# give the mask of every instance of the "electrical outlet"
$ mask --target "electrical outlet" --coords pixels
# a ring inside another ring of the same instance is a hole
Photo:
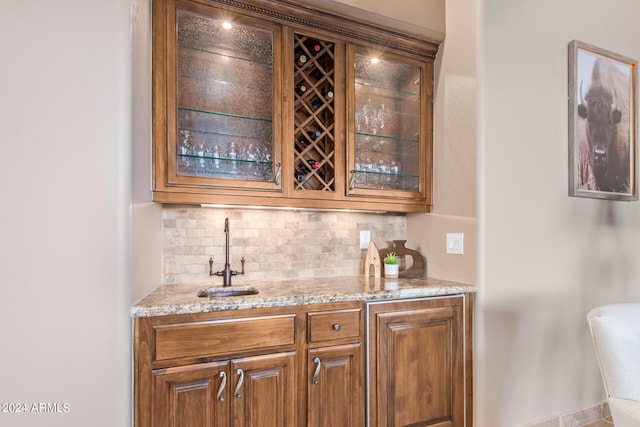
[[[367,249],[371,239],[371,232],[367,230],[362,230],[364,231],[360,231],[360,248],[363,249]]]
[[[464,233],[447,233],[447,241],[446,254],[457,254],[461,255],[464,254]]]

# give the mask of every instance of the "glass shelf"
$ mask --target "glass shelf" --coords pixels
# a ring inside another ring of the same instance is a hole
[[[377,86],[370,83],[360,82],[356,81],[355,84],[356,91],[367,91],[384,93],[386,92],[388,97],[389,94],[410,97],[416,102],[419,102],[419,98],[420,94],[416,92],[406,91],[408,90],[403,90],[393,87],[389,87]]]
[[[367,133],[355,132],[357,144],[364,144],[368,142],[368,140],[382,140],[377,142],[379,144],[384,142],[382,141],[393,141],[403,143],[409,143],[418,144],[419,142],[416,134],[414,138],[405,138],[393,136],[389,136],[376,134],[369,134]]]
[[[207,125],[211,126],[210,132],[215,131],[219,133],[249,134],[253,135],[263,129],[253,127],[260,122],[266,127],[270,128],[272,124],[272,120],[258,117],[251,117],[226,113],[215,111],[209,111],[179,107],[179,123],[189,124],[200,127],[203,126],[205,131]],[[223,129],[233,129],[225,131]]]
[[[273,73],[273,64],[225,55],[207,52],[200,50],[182,48],[178,52],[178,77],[191,77],[203,80],[219,80],[231,82],[240,85],[247,85],[246,87],[254,89],[258,89],[271,86],[271,81],[270,77]],[[212,73],[212,68],[216,68],[215,73]],[[247,80],[247,73],[251,78]]]
[[[223,61],[234,61],[232,60],[244,61],[269,67],[273,67],[273,63],[270,61],[263,61],[258,59],[250,58],[239,56],[234,53],[221,52],[213,50],[209,50],[185,45],[178,45],[179,51],[186,52],[200,53],[202,54],[219,56]]]
[[[260,181],[273,181],[273,161],[259,160],[236,159],[223,157],[216,157],[205,155],[178,154],[178,176],[191,176],[226,179],[236,179]]]
[[[375,171],[357,170],[357,169],[353,171],[355,179],[354,180],[354,185],[360,188],[379,190],[386,190],[419,191],[419,184],[420,178],[418,175],[396,174]]]
[[[355,147],[356,155],[363,153],[380,153],[396,155],[400,156],[415,155],[419,153],[419,139],[408,139],[397,137],[356,133],[355,136]]]

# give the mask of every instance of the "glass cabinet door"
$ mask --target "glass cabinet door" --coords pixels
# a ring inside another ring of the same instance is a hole
[[[349,138],[350,147],[348,168],[351,173],[348,194],[374,195],[392,191],[410,197],[424,194],[425,178],[425,151],[423,137],[423,102],[422,85],[423,67],[420,63],[402,62],[387,58],[381,59],[358,52],[353,52],[353,77],[354,81],[352,103]]]
[[[277,108],[274,104],[274,82],[278,80],[274,66],[274,52],[278,28],[246,17],[218,16],[218,11],[209,11],[202,8],[207,14],[194,10],[175,9],[175,33],[168,36],[169,44],[175,42],[175,64],[175,79],[168,78],[168,146],[169,182],[208,185],[254,187],[267,189],[279,186],[279,166],[280,150],[275,142],[276,126],[274,120]]]

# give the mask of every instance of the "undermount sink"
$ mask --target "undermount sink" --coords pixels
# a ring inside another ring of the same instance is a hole
[[[214,287],[208,288],[198,291],[198,297],[202,297],[217,298],[239,296],[254,295],[259,293],[259,290],[253,287]]]

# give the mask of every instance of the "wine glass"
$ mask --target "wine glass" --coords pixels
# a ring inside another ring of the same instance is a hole
[[[378,181],[379,184],[381,188],[385,187],[389,178],[389,165],[387,161],[383,159],[379,159],[377,163]]]
[[[180,130],[180,132],[182,139],[178,147],[178,164],[179,164],[178,168],[180,172],[187,173],[191,170],[191,159],[187,156],[189,156],[192,150],[190,139],[191,137],[191,132],[188,130]]]
[[[393,185],[396,187],[400,179],[399,175],[400,171],[400,162],[394,161],[393,160],[389,166],[390,180],[391,180]]]
[[[235,174],[239,173],[238,172],[237,162],[236,159],[238,159],[239,151],[237,143],[233,142],[231,142],[227,150],[226,157],[227,159],[231,160],[231,168],[230,173]]]
[[[195,152],[194,154],[197,156],[197,170],[196,175],[206,175],[206,162],[205,155],[206,149],[203,143],[201,142],[194,146]]]
[[[252,176],[256,177],[259,176],[259,171],[258,162],[260,155],[260,150],[255,144],[249,143],[242,148],[241,159],[245,161],[243,165],[244,172],[247,177]]]
[[[214,145],[211,149],[210,151],[210,155],[213,159],[213,165],[215,170],[218,171],[220,168],[220,158],[221,154],[220,153],[220,149],[218,145]]]

